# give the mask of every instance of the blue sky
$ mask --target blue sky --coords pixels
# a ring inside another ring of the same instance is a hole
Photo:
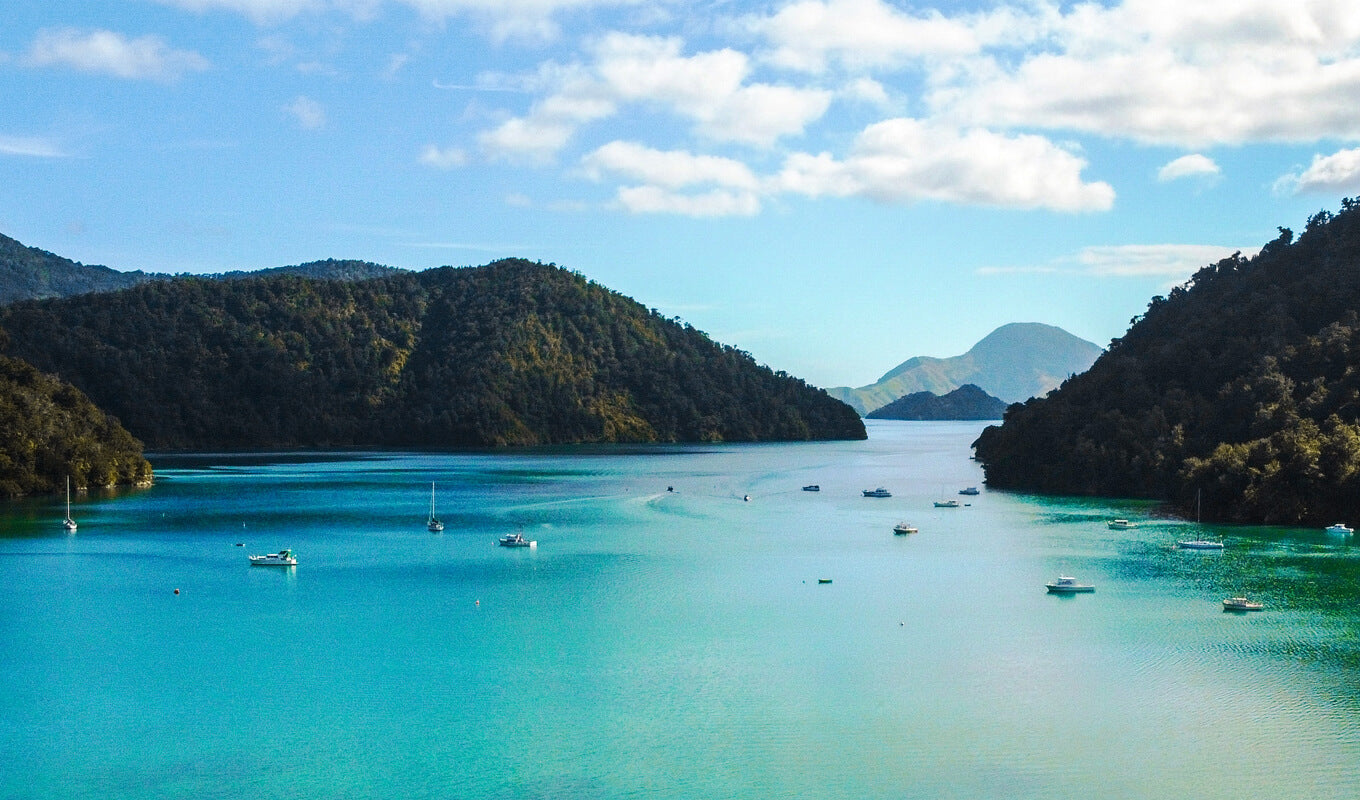
[[[0,53],[0,233],[71,258],[124,270],[207,272],[271,267],[335,256],[418,269],[520,256],[566,266],[817,385],[864,385],[911,355],[955,356],[1007,321],[1045,321],[1103,345],[1126,330],[1131,317],[1205,263],[1258,246],[1360,191],[1360,17],[1349,0],[902,3],[883,0],[683,1],[652,0],[8,0]]]

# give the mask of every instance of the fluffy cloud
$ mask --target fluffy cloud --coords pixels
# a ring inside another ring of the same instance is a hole
[[[210,63],[196,52],[172,49],[163,39],[151,35],[130,39],[119,33],[105,30],[83,31],[71,28],[40,30],[30,47],[25,61],[32,66],[65,66],[84,72],[109,75],[127,79],[146,79],[167,82],[176,80],[186,73],[205,70]]]
[[[928,200],[999,207],[1072,211],[1102,211],[1111,208],[1115,190],[1104,182],[1084,182],[1080,176],[1087,162],[1038,135],[1009,136],[978,129],[962,131],[913,119],[899,118],[870,125],[859,135],[849,155],[841,161],[826,153],[790,155],[775,182],[780,190],[810,196],[865,197],[879,202],[898,203]]]
[[[666,213],[697,217],[740,216],[751,216],[760,212],[760,199],[754,193],[715,189],[701,194],[686,194],[668,191],[662,188],[653,186],[620,187],[617,196],[619,204],[633,213]]]
[[[583,158],[582,165],[587,175],[598,181],[611,176],[672,189],[707,184],[749,191],[757,190],[760,181],[746,165],[736,160],[676,151],[659,151],[630,142],[614,141],[600,148]]]
[[[432,144],[426,146],[422,151],[419,157],[419,162],[439,169],[451,169],[464,166],[468,163],[468,157],[465,151],[458,148],[440,148]]]
[[[1162,166],[1157,173],[1158,180],[1164,182],[1195,176],[1215,176],[1221,173],[1219,166],[1211,159],[1200,154],[1191,154],[1176,159]]]
[[[1061,13],[1049,5],[1045,47],[1017,54],[998,47],[932,74],[928,102],[934,113],[965,124],[999,128],[1036,128],[1084,132],[1145,142],[1189,146],[1256,141],[1308,141],[1327,136],[1350,138],[1360,136],[1360,106],[1346,100],[1360,93],[1360,19],[1349,0],[1249,0],[1220,4],[1187,3],[1176,0],[1129,0],[1117,5],[1078,4]]]
[[[293,102],[284,107],[284,110],[291,114],[303,129],[314,130],[324,127],[326,123],[326,116],[324,108],[317,102],[305,96],[298,96]]]
[[[1360,149],[1346,149],[1328,156],[1315,156],[1310,166],[1298,174],[1286,176],[1276,183],[1277,190],[1296,193],[1312,192],[1335,193],[1353,192],[1360,190]]]
[[[580,125],[616,114],[625,105],[658,108],[690,121],[700,135],[713,140],[767,146],[782,137],[801,133],[809,123],[824,115],[833,97],[831,91],[746,82],[751,70],[748,57],[729,48],[684,56],[680,39],[610,33],[593,44],[590,64],[540,70],[542,75],[556,75],[556,90],[536,103],[525,116],[514,118],[482,136],[481,143],[495,155],[546,158],[564,146]]]

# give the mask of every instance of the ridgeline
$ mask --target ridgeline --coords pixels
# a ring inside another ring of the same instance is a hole
[[[424,447],[527,445],[594,442],[650,442],[863,439],[865,428],[852,409],[802,381],[759,365],[746,354],[559,267],[507,259],[482,267],[399,272],[365,280],[317,280],[290,274],[219,280],[182,276],[103,294],[15,303],[0,310],[0,325],[11,334],[10,353],[77,386],[153,449],[238,449],[361,446]]]
[[[1010,407],[1001,426],[987,428],[974,445],[990,486],[1047,493],[1157,498],[1192,511],[1201,492],[1205,519],[1311,525],[1360,518],[1360,241],[1360,200],[1346,199],[1339,213],[1318,212],[1296,240],[1288,228],[1248,261],[1238,254],[1200,270],[1184,285],[1152,300],[1148,308],[1087,372],[1069,379],[1046,397]]]

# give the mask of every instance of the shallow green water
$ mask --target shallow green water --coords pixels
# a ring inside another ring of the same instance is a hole
[[[0,798],[521,798],[724,797],[989,798],[1036,797],[1352,798],[1360,795],[1360,547],[1315,530],[1208,528],[1228,544],[1222,553],[1176,551],[1174,540],[1204,533],[1191,523],[1151,518],[1148,506],[983,493],[961,509],[934,509],[930,501],[982,481],[967,449],[980,424],[874,423],[867,443],[558,450],[491,454],[153,458],[159,483],[148,491],[74,501],[78,533],[63,533],[59,498],[0,507]],[[1094,595],[1047,596],[1042,585],[1061,571],[1098,585]],[[250,568],[245,555],[288,547],[299,553],[297,568]],[[1222,613],[1221,598],[1245,592],[1268,603],[1261,614]],[[437,481],[444,534],[424,531],[430,481]],[[539,545],[532,549],[497,548],[495,538],[518,529]],[[1139,519],[1140,528],[1115,532],[1103,524],[1112,515]],[[866,500],[860,490],[883,485],[894,497]],[[894,537],[897,521],[912,521],[921,533]]]

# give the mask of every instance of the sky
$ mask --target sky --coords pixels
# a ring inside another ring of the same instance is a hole
[[[199,274],[349,257],[415,270],[522,257],[568,268],[818,386],[864,385],[913,355],[956,356],[1006,322],[1050,323],[1103,346],[1125,333],[1132,318],[1204,265],[1260,246],[1360,192],[1360,14],[1350,0],[1195,0],[916,2],[889,0],[6,0],[0,31],[0,233],[65,257],[122,270]]]

